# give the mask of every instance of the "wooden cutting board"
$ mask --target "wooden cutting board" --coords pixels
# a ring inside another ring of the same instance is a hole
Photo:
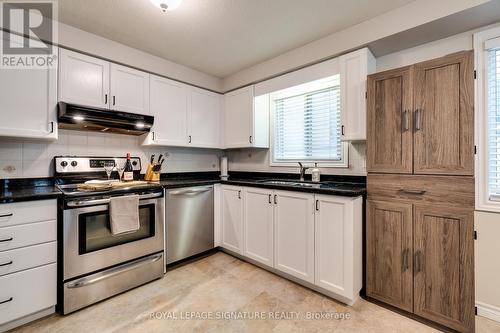
[[[115,182],[107,184],[80,184],[78,185],[78,189],[85,190],[98,190],[113,189],[117,189],[125,187],[143,185],[149,184],[151,182],[145,181],[132,181],[130,182]]]

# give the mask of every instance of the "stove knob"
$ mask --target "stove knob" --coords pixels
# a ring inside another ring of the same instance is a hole
[[[137,161],[133,161],[132,164],[133,166],[137,166],[138,162],[137,164]]]
[[[78,163],[76,162],[78,161],[72,161],[71,164],[71,166],[76,167]]]
[[[63,167],[66,167],[68,165],[67,161],[63,161],[59,164]]]

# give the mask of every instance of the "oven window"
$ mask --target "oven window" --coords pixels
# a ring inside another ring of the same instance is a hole
[[[109,210],[103,211],[79,214],[79,254],[83,254],[111,247],[155,236],[155,205],[153,204],[139,206],[139,214],[140,228],[136,231],[129,233],[118,235],[112,235],[110,225]]]

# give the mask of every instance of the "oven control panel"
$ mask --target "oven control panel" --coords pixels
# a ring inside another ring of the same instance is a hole
[[[124,165],[126,161],[126,157],[89,157],[67,156],[60,156],[58,157],[54,157],[55,169],[56,173],[68,173],[97,172],[104,171],[104,165],[111,164],[116,167]],[[132,166],[134,171],[141,171],[141,161],[139,157],[131,157]]]

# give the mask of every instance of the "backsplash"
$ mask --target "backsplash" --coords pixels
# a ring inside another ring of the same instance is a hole
[[[291,167],[271,166],[269,165],[270,153],[270,149],[237,149],[227,151],[229,166],[229,171],[244,171],[267,172],[298,173],[299,167]],[[319,165],[322,174],[343,175],[366,175],[366,142],[355,142],[349,144],[349,168],[323,168]],[[306,172],[310,173],[310,169]]]
[[[219,171],[219,156],[223,153],[219,150],[207,149],[160,147],[141,147],[141,137],[116,134],[67,130],[59,130],[59,139],[54,142],[37,142],[26,140],[14,140],[0,139],[0,178],[44,177],[53,176],[53,157],[60,155],[101,156],[125,156],[128,151],[133,156],[141,157],[144,172],[151,154],[169,154],[163,166],[163,172]]]

